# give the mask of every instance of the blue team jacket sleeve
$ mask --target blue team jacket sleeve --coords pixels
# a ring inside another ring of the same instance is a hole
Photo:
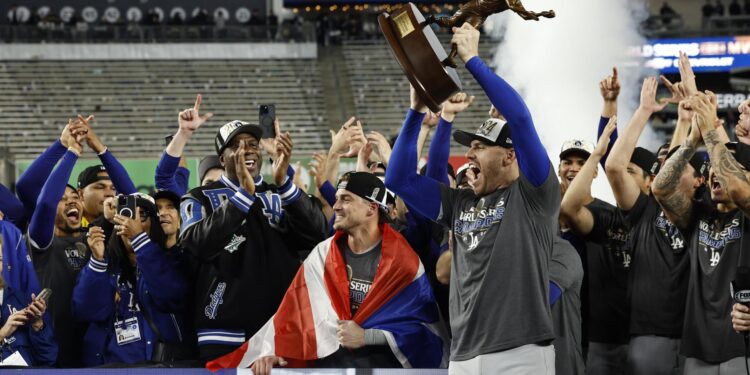
[[[180,190],[176,192],[179,196],[183,196],[188,191],[190,172],[188,168],[182,167],[178,167],[175,177],[176,188]]]
[[[57,360],[58,350],[58,346],[54,338],[53,329],[48,323],[52,319],[45,319],[45,325],[40,331],[34,331],[33,328],[29,327],[29,337],[32,344],[33,352],[33,361],[35,366],[53,366]],[[62,321],[61,324],[65,324]]]
[[[81,271],[73,291],[72,300],[72,310],[73,316],[82,322],[100,322],[107,321],[110,317],[114,316],[115,310],[115,305],[114,301],[116,289],[114,285],[110,282],[107,270],[108,265],[106,261],[99,261],[91,257],[87,265]]]
[[[13,223],[17,228],[26,228],[26,212],[24,206],[21,202],[8,188],[1,184],[0,185],[0,210],[5,215],[5,219]]]
[[[409,108],[402,129],[395,143],[386,173],[385,182],[386,187],[394,192],[404,200],[408,205],[427,218],[434,220],[439,216],[441,203],[440,183],[431,178],[417,174],[417,140],[424,115]]]
[[[180,196],[183,196],[187,190],[187,178],[183,179],[181,185],[177,176],[180,164],[180,158],[172,156],[164,152],[159,160],[159,164],[156,165],[156,172],[154,175],[154,181],[156,184],[156,190],[165,190],[170,191]]]
[[[137,192],[135,187],[127,172],[123,166],[107,148],[99,157],[107,172],[118,194],[131,194]]]
[[[428,160],[425,175],[448,186],[450,183],[447,172],[447,165],[450,154],[450,139],[452,127],[452,123],[446,121],[441,117],[438,123],[437,128],[430,144],[428,156]]]
[[[169,258],[166,252],[157,244],[150,240],[147,233],[143,232],[132,239],[132,244],[136,257],[136,261],[141,271],[141,276],[144,280],[147,289],[158,309],[164,312],[174,312],[181,309],[183,300],[187,291],[187,283],[177,261]]]
[[[487,67],[479,57],[475,56],[466,63],[466,67],[483,89],[491,102],[507,120],[510,127],[513,144],[520,170],[527,180],[537,187],[541,186],[548,177],[551,163],[535,129],[530,112],[519,94],[504,80]]]
[[[58,139],[37,158],[33,161],[19,178],[16,184],[16,188],[18,196],[25,208],[28,216],[31,216],[35,208],[39,194],[47,178],[50,174],[57,163],[67,150]]]
[[[65,191],[67,183],[78,156],[71,151],[67,151],[63,157],[58,167],[50,174],[39,195],[36,206],[29,225],[29,239],[38,249],[46,249],[50,244],[52,240],[54,232],[54,222],[57,211],[57,206]]]
[[[605,167],[606,161],[612,148],[618,137],[617,129],[610,135],[610,140],[606,151],[603,157],[601,158],[600,163],[603,168]],[[600,117],[597,133],[597,143],[601,136],[610,118],[604,117]]]
[[[332,208],[336,201],[336,189],[330,181],[326,180],[319,189],[321,195]]]

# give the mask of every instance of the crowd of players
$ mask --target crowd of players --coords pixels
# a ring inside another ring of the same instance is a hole
[[[656,100],[657,78],[644,79],[639,107],[619,135],[616,124],[619,81],[616,69],[599,84],[603,105],[596,143],[578,138],[562,143],[557,177],[525,104],[516,91],[478,58],[479,32],[468,25],[453,30],[459,56],[492,103],[488,118],[475,132],[451,131],[453,120],[475,100],[462,92],[445,101],[439,114],[431,114],[414,91],[399,135],[392,146],[381,133],[366,132],[354,117],[333,132],[330,151],[313,155],[314,194],[308,195],[289,164],[294,140],[275,122],[276,138],[263,138],[260,127],[239,120],[222,125],[215,137],[216,154],[200,161],[200,187],[187,191],[188,172],[180,158],[193,133],[213,115],[200,113],[201,99],[178,115],[179,129],[162,156],[155,174],[156,194],[138,194],[126,171],[96,135],[91,116],[71,119],[59,138],[35,160],[16,182],[16,195],[3,187],[0,196],[3,268],[0,298],[0,354],[4,360],[17,353],[28,365],[61,367],[126,366],[226,366],[238,352],[257,373],[266,374],[275,366],[348,367],[448,367],[450,374],[676,374],[745,374],[745,349],[740,332],[750,331],[750,308],[733,302],[730,284],[750,260],[741,255],[750,213],[750,105],[742,103],[736,133],[741,142],[729,142],[712,93],[699,91],[686,54],[680,57],[680,82],[662,81],[673,96]],[[671,104],[678,106],[679,117],[672,140],[655,153],[635,146],[650,116]],[[590,195],[601,164],[617,201],[616,207]],[[102,162],[82,171],[73,187],[67,182],[86,145]],[[451,138],[468,149],[468,163],[454,173],[448,162]],[[418,161],[428,133],[434,130],[426,166],[418,172]],[[339,176],[339,159],[357,157],[357,170]],[[128,195],[136,205],[132,215],[118,209]],[[270,182],[259,173],[264,162],[271,162]],[[252,352],[263,337],[272,337],[271,344]],[[43,287],[54,290],[49,298],[37,296]]]

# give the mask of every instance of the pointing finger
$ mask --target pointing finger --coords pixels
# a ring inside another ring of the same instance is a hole
[[[202,101],[202,97],[201,94],[198,94],[195,101],[194,107],[193,107],[196,112],[198,112]]]

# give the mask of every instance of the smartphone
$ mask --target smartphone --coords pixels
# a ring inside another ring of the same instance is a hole
[[[135,212],[136,206],[135,197],[130,195],[118,195],[117,200],[117,214],[128,217],[134,220],[135,216]]]
[[[275,119],[275,104],[263,104],[259,106],[259,125],[263,131],[262,138],[276,138],[274,123]]]
[[[52,290],[49,288],[44,288],[39,294],[37,297],[39,299],[43,299],[47,305],[49,303],[49,299],[52,293]]]
[[[174,137],[173,135],[169,135],[165,137],[165,146],[169,146],[169,145],[173,139]]]

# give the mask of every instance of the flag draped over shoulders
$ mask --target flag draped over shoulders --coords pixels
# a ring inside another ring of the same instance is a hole
[[[351,316],[349,297],[349,281],[347,276],[345,259],[337,244],[339,239],[346,234],[339,232],[317,245],[302,265],[287,291],[275,315],[252,337],[235,351],[208,363],[206,367],[214,371],[222,368],[249,367],[257,358],[273,355],[285,358],[293,364],[326,357],[340,349],[337,334],[338,320],[352,320],[365,329],[383,329],[389,346],[402,365],[407,368],[434,368],[447,366],[447,346],[442,334],[437,306],[426,274],[419,258],[400,234],[387,225],[381,225],[382,234],[381,258],[371,287],[355,317]]]

